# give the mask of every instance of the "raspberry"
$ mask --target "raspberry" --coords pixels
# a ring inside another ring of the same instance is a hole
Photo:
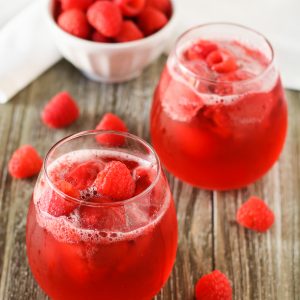
[[[238,223],[243,226],[250,229],[260,232],[265,232],[271,227],[274,222],[274,214],[269,208],[264,201],[257,197],[252,196],[238,209],[236,217]]]
[[[185,56],[187,60],[190,60],[205,59],[208,55],[210,53],[218,49],[218,47],[216,44],[206,40],[200,40],[199,42],[193,45],[187,50],[186,49]]]
[[[172,10],[172,6],[170,0],[147,0],[146,6],[148,6],[156,9],[160,11],[169,16],[170,15]]]
[[[123,132],[127,132],[128,130],[124,122],[117,116],[111,113],[106,113],[103,117],[99,124],[97,125],[96,129],[99,130],[111,130]],[[125,140],[123,136],[120,136],[112,134],[102,134],[97,136],[96,135],[96,140],[101,144],[112,146],[121,146],[124,142]]]
[[[39,173],[43,163],[41,158],[37,152],[32,146],[28,145],[24,145],[15,151],[12,156],[9,162],[8,167],[9,173],[10,173],[12,177],[21,179],[22,178],[26,178],[31,177]]]
[[[236,70],[237,68],[236,62],[234,57],[229,51],[222,49],[218,49],[220,50],[211,51],[213,52],[209,53],[206,59],[208,65],[212,70],[217,72],[220,73],[228,73]]]
[[[154,33],[159,30],[167,24],[168,20],[164,14],[160,11],[154,8],[150,7],[146,7],[141,13],[138,17],[138,25],[144,33],[146,35],[150,35]]]
[[[50,191],[52,192],[49,195],[49,204],[46,210],[50,214],[56,217],[58,217],[64,215],[69,215],[78,205],[78,204],[64,198],[54,191]],[[71,197],[79,199],[80,194],[78,190],[74,188],[71,184],[63,180],[56,182],[55,184],[58,189],[63,193]]]
[[[115,0],[115,2],[119,7],[123,15],[129,17],[137,16],[143,9],[145,5],[145,0]]]
[[[73,35],[84,39],[88,37],[90,29],[87,20],[86,15],[81,10],[75,9],[70,10],[66,11],[59,15],[58,20],[58,25],[65,31]]]
[[[135,23],[129,20],[123,22],[121,30],[117,37],[114,39],[118,42],[127,42],[136,40],[141,39],[143,38],[143,34],[140,30],[135,24]]]
[[[195,288],[196,300],[232,300],[232,290],[231,285],[227,277],[222,273],[218,269],[212,272],[201,277],[197,283]]]
[[[79,190],[82,190],[87,188],[92,185],[97,176],[97,175],[104,167],[104,165],[99,161],[87,161],[89,162],[82,163],[77,166],[72,170],[70,172],[65,178],[66,181],[70,183],[76,188]]]
[[[99,32],[103,35],[107,37],[116,37],[119,33],[121,29],[122,21],[122,15],[120,10],[118,6],[114,3],[107,1],[97,1],[89,7],[87,13],[87,17],[90,24]]]
[[[119,161],[110,161],[105,167],[98,175],[94,183],[97,189],[98,193],[101,193],[102,195],[110,197],[115,200],[125,200],[130,198],[133,196],[135,188],[135,183],[131,175],[129,170],[126,165]]]
[[[88,7],[95,1],[93,0],[61,0],[62,9],[65,11],[66,10],[75,9],[79,9],[84,11],[88,9]]]
[[[92,35],[92,38],[91,39],[96,42],[105,43],[109,43],[110,41],[110,39],[106,37],[97,31],[95,30]]]
[[[68,92],[61,92],[52,98],[45,107],[42,113],[42,119],[44,123],[48,126],[52,128],[60,128],[65,127],[69,125],[75,121],[79,116],[79,110],[76,103],[69,94]]]

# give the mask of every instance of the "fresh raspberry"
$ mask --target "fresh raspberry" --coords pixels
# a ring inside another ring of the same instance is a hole
[[[61,0],[62,9],[65,11],[67,10],[74,9],[79,9],[84,11],[88,9],[88,7],[95,1],[93,0]]]
[[[128,130],[124,122],[117,116],[111,113],[106,113],[103,117],[98,125],[97,124],[96,130],[111,130],[123,132],[127,132]],[[111,146],[121,146],[124,142],[125,140],[123,136],[120,136],[112,134],[101,134],[96,136],[96,140],[101,144],[103,144]]]
[[[56,217],[58,217],[64,215],[69,215],[78,205],[77,203],[73,202],[64,198],[54,191],[50,191],[52,192],[49,195],[49,203],[47,208],[46,209],[48,213]],[[60,191],[68,196],[79,199],[80,195],[79,191],[75,188],[69,182],[62,180],[55,183],[56,186]],[[42,208],[43,210],[43,205]]]
[[[9,172],[13,178],[26,178],[31,177],[39,173],[40,170],[42,166],[42,160],[38,153],[37,152],[32,146],[28,145],[24,145],[15,151],[12,156],[9,162],[8,167]]]
[[[257,197],[252,196],[238,209],[236,217],[238,223],[243,226],[250,229],[260,232],[265,232],[271,227],[274,222],[274,214],[269,208],[264,201]]]
[[[147,6],[154,8],[162,12],[166,15],[168,16],[170,15],[172,10],[172,6],[170,0],[147,0],[146,5]]]
[[[94,183],[97,189],[98,193],[102,194],[102,195],[110,197],[115,200],[125,200],[131,198],[134,194],[135,187],[135,183],[131,175],[129,170],[126,165],[119,161],[110,161],[105,167],[98,175]]]
[[[196,300],[232,300],[232,290],[231,285],[227,277],[222,273],[218,269],[212,272],[201,277],[197,283],[195,288]]]
[[[206,59],[209,53],[218,49],[218,47],[215,43],[205,40],[200,40],[199,42],[193,45],[186,50],[185,55],[186,59],[189,60],[193,60]]]
[[[160,11],[154,8],[150,7],[146,7],[141,13],[138,17],[138,25],[144,33],[146,36],[154,33],[159,30],[167,24],[168,20],[164,14]]]
[[[59,15],[58,20],[58,25],[65,31],[72,35],[85,39],[89,36],[90,29],[85,13],[78,9],[74,9],[66,11]]]
[[[91,186],[96,178],[98,173],[104,168],[104,164],[99,161],[87,161],[89,162],[82,163],[77,166],[72,170],[69,173],[65,178],[66,181],[72,184],[75,188],[79,190],[83,190]]]
[[[69,94],[68,92],[61,92],[52,98],[45,107],[42,113],[42,119],[44,123],[48,126],[52,128],[60,128],[65,127],[69,125],[75,121],[79,116],[79,111],[78,107],[76,103]]]
[[[143,9],[145,5],[145,0],[115,0],[115,3],[119,6],[121,11],[124,16],[130,17],[137,16]]]
[[[218,49],[220,50],[216,50],[209,53],[206,59],[208,65],[212,70],[217,72],[220,73],[228,73],[236,70],[237,68],[236,62],[234,56],[228,51],[224,49]]]
[[[96,30],[102,34],[107,37],[116,37],[119,33],[121,29],[122,21],[122,16],[121,12],[119,8],[115,3],[107,1],[97,1],[89,7],[87,13],[87,17],[89,22]]]
[[[92,33],[92,37],[91,39],[96,42],[105,43],[109,43],[111,40],[103,35],[97,31],[96,30]]]
[[[129,20],[123,22],[121,30],[117,37],[114,39],[118,42],[127,42],[141,39],[144,37],[142,32],[141,31],[136,25],[135,23]]]

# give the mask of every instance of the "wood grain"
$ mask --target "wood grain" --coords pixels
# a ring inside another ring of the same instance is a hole
[[[171,277],[155,300],[192,300],[194,296],[194,285],[198,278],[216,268],[226,273],[232,282],[235,300],[277,300],[300,300],[300,116],[300,93],[287,91],[289,110],[289,129],[287,143],[279,161],[263,179],[245,189],[231,192],[211,192],[195,189],[168,174],[170,184],[177,207],[179,227],[179,244],[177,258]],[[48,299],[35,283],[27,264],[25,242],[26,215],[35,180],[14,180],[7,174],[7,163],[14,150],[21,145],[27,143],[34,145],[43,156],[49,147],[64,136],[83,130],[94,128],[103,114],[108,111],[116,112],[125,119],[131,132],[140,136],[149,141],[149,113],[153,91],[166,58],[162,58],[144,72],[140,78],[123,84],[109,85],[88,81],[73,67],[65,61],[60,62],[20,93],[10,103],[0,106],[0,277],[0,299],[19,300],[41,300]],[[69,90],[78,101],[81,111],[81,119],[68,128],[63,130],[51,130],[42,125],[40,119],[40,112],[49,98],[60,90]],[[263,197],[276,213],[276,222],[270,231],[265,234],[257,234],[244,229],[235,223],[236,209],[253,193]]]

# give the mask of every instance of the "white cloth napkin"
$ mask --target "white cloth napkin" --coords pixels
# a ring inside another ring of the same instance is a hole
[[[0,103],[4,103],[25,87],[56,62],[60,59],[60,55],[53,43],[46,27],[44,20],[44,15],[42,12],[41,2],[38,0],[34,1],[30,0],[31,4],[28,5],[15,16],[7,22],[0,29]],[[5,14],[2,10],[3,4],[1,6],[1,17],[0,24],[4,22],[8,15],[14,13],[26,0],[19,2],[20,6],[14,6],[12,10],[7,10]],[[6,1],[8,7],[11,3]],[[13,0],[12,3],[18,0]]]
[[[285,87],[300,90],[300,0],[294,0],[197,0],[177,0],[179,18],[178,35],[191,26],[203,23],[217,21],[227,21],[240,23],[253,28],[261,32],[270,39],[274,47]],[[0,0],[0,103],[4,103],[60,59],[60,55],[53,43],[44,20],[44,7],[41,7],[44,1],[38,0],[15,0],[8,2],[4,0]],[[11,18],[18,10],[22,11]]]

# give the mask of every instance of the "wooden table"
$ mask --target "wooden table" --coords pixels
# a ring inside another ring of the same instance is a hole
[[[192,300],[195,283],[200,276],[217,268],[228,275],[233,285],[234,299],[241,300],[251,299],[278,300],[300,299],[300,93],[287,91],[289,110],[289,132],[284,151],[279,161],[263,179],[247,188],[230,192],[212,192],[195,189],[170,175],[168,177],[177,206],[179,226],[179,245],[177,259],[172,275],[164,288],[156,299],[165,300]],[[116,112],[126,121],[131,132],[149,141],[149,113],[153,91],[166,58],[162,58],[144,72],[140,78],[124,84],[108,85],[88,81],[73,67],[65,61],[60,62],[20,93],[10,103],[0,106],[0,246],[0,299],[21,300],[48,299],[34,281],[27,264],[25,242],[26,213],[36,179],[24,180],[12,180],[7,171],[7,164],[14,150],[24,143],[33,144],[41,154],[45,155],[50,146],[65,136],[82,130],[93,129],[104,113],[109,111]],[[43,126],[40,120],[40,112],[50,97],[63,89],[70,91],[77,100],[81,109],[81,119],[68,128],[61,130],[51,130]],[[260,196],[266,200],[275,213],[276,221],[271,230],[265,234],[258,234],[242,228],[235,221],[235,214],[239,206],[252,194]]]

